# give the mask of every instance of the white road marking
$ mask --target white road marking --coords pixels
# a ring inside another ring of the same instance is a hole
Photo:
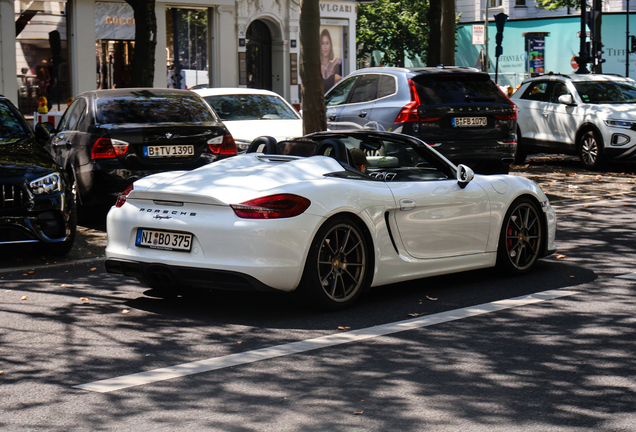
[[[628,274],[617,276],[615,277],[620,278],[627,279],[636,280],[636,273],[630,273],[632,274]]]
[[[574,291],[556,290],[549,290],[524,296],[487,303],[377,326],[370,327],[343,333],[338,333],[307,340],[235,354],[207,359],[149,371],[73,386],[75,388],[105,393],[132,387],[161,381],[250,363],[309,351],[334,346],[360,341],[381,336],[434,325],[503,310],[541,302],[572,295],[578,293]]]

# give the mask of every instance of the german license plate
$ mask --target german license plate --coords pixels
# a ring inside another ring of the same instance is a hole
[[[487,125],[487,117],[457,117],[452,119],[452,125],[455,127],[483,127]]]
[[[157,146],[143,146],[143,152],[145,157],[153,158],[176,157],[186,157],[194,155],[194,145],[159,145]]]
[[[150,229],[138,228],[135,245],[139,247],[146,247],[156,249],[172,251],[181,251],[190,252],[192,245],[192,234],[188,233],[157,230]]]

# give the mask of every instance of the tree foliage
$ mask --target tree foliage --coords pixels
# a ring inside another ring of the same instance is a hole
[[[561,8],[565,8],[567,7],[575,9],[579,9],[581,4],[581,0],[536,0],[536,5],[539,7],[544,8],[548,10],[556,10]]]
[[[386,66],[394,66],[403,67],[405,56],[413,60],[419,57],[423,62],[426,58],[428,38],[428,27],[427,23],[428,1],[420,0],[378,0],[373,4],[363,4],[358,7],[357,30],[358,57],[369,55],[376,50],[385,53],[381,63]]]

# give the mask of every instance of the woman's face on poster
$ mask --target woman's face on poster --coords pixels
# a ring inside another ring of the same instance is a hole
[[[328,57],[331,50],[331,43],[329,38],[327,35],[323,35],[322,39],[321,44],[322,55],[325,57]]]

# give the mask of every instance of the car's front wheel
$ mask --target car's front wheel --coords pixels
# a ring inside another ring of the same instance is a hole
[[[579,143],[579,154],[581,162],[584,168],[591,169],[598,169],[604,164],[604,156],[602,150],[602,143],[597,133],[593,131],[587,131],[582,136]]]
[[[527,272],[534,266],[540,255],[543,244],[543,230],[540,211],[535,203],[528,198],[522,197],[513,202],[505,216],[500,235],[497,256],[497,263],[500,268],[509,273],[518,274]]]
[[[343,309],[354,303],[367,286],[372,269],[369,248],[363,232],[357,223],[345,217],[337,217],[328,221],[320,228],[311,245],[300,285],[294,292],[295,297],[305,306],[318,309],[335,310]]]

